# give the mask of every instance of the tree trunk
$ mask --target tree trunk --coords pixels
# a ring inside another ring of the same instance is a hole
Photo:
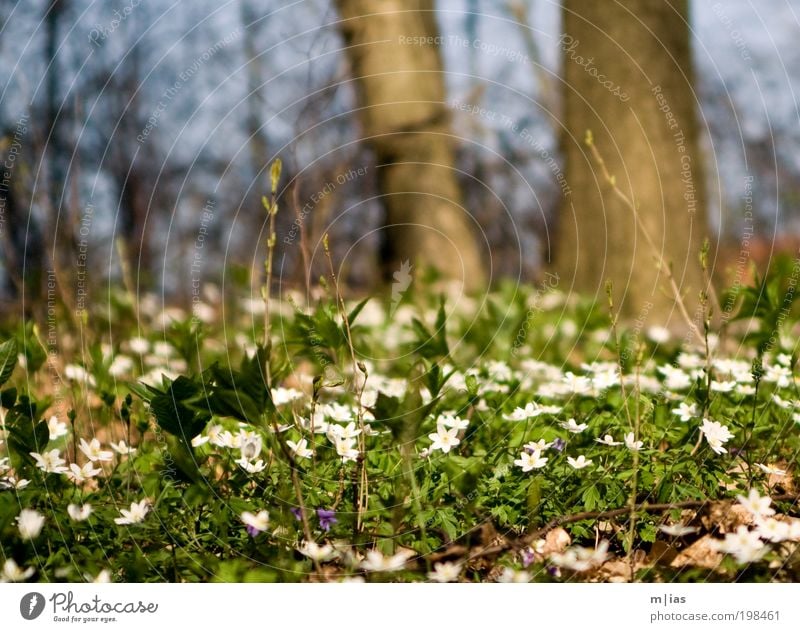
[[[621,0],[614,2],[564,1],[564,32],[560,41],[563,59],[565,129],[561,140],[566,160],[566,175],[572,194],[566,198],[561,212],[556,261],[563,287],[594,295],[598,301],[605,301],[604,282],[612,280],[615,302],[626,315],[652,323],[679,325],[669,280],[657,263],[659,257],[670,266],[692,317],[704,282],[698,255],[707,230],[702,156],[698,145],[688,20],[688,0]],[[587,129],[592,131],[596,146],[621,190],[636,203],[640,224],[631,209],[616,197],[584,142]],[[647,245],[643,231],[647,231],[655,243],[655,250]]]
[[[453,138],[450,133],[433,0],[385,0],[379,3],[362,0],[338,0],[337,5],[342,18],[341,27],[358,92],[364,139],[370,143],[376,153],[379,183],[386,212],[385,262],[389,276],[398,269],[403,261],[436,269],[444,278],[462,281],[468,289],[478,289],[483,285],[489,257],[479,249],[475,237],[477,228],[471,214],[463,207],[454,165]]]

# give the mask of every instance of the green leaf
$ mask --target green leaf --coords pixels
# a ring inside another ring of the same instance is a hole
[[[203,405],[205,401],[202,385],[196,381],[184,376],[179,376],[176,380],[170,383],[166,391],[160,392],[150,400],[151,412],[155,415],[158,425],[167,432],[182,439],[188,443],[204,429],[211,416],[210,412]]]
[[[0,386],[6,383],[11,376],[16,365],[18,357],[17,344],[16,340],[12,338],[1,344],[0,345]]]
[[[252,358],[246,356],[242,361],[240,369],[237,371],[229,367],[221,367],[216,363],[206,373],[207,382],[204,386],[206,393],[206,402],[211,412],[220,416],[232,417],[251,424],[258,424],[265,413],[274,413],[276,409],[266,382],[266,367],[269,360],[269,349],[260,345]]]
[[[15,405],[17,396],[17,392],[16,388],[11,387],[0,392],[0,404],[3,408],[10,409]]]
[[[582,499],[584,506],[587,511],[593,511],[598,506],[601,499],[601,496],[597,486],[593,485],[584,490],[582,495]]]
[[[645,523],[639,530],[639,535],[641,540],[645,542],[655,542],[657,535],[657,529],[655,525],[651,523]]]
[[[358,303],[348,315],[348,323],[352,326],[363,309],[367,303],[371,299],[368,297]]]
[[[49,429],[47,423],[41,420],[36,422],[38,406],[31,402],[27,396],[22,396],[17,404],[6,413],[5,425],[8,435],[7,439],[10,450],[20,460],[28,463],[32,462],[31,452],[41,453],[45,450],[49,441]]]

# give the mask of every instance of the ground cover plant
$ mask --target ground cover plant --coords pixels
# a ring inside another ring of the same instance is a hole
[[[403,294],[345,303],[331,274],[313,302],[294,294],[267,302],[229,299],[223,307],[217,287],[209,286],[192,314],[113,288],[108,304],[85,317],[94,327],[55,317],[50,333],[30,323],[8,329],[0,350],[3,425],[0,507],[4,581],[668,581],[796,580],[799,527],[795,478],[799,422],[791,261],[786,261],[754,285],[720,297],[720,305],[733,300],[737,309],[715,331],[707,318],[702,341],[691,342],[659,327],[619,326],[611,303],[605,310],[560,293],[553,278],[534,288],[507,283],[480,300],[427,295],[411,287]]]

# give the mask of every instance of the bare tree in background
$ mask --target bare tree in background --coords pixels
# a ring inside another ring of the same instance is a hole
[[[52,257],[56,270],[62,275],[69,274],[76,246],[73,232],[74,220],[67,198],[67,184],[71,152],[64,128],[65,113],[62,107],[60,84],[61,79],[59,54],[61,26],[66,17],[69,6],[68,0],[51,0],[43,18],[45,29],[45,55],[46,69],[44,89],[44,124],[41,131],[44,135],[43,142],[46,149],[38,154],[46,164],[44,171],[47,175],[45,197],[48,208],[50,222],[49,233],[52,243]],[[39,254],[28,251],[27,256],[39,256]]]
[[[405,260],[435,268],[446,278],[463,280],[468,288],[476,289],[483,284],[488,264],[484,264],[475,238],[473,222],[468,211],[464,209],[455,170],[440,52],[435,42],[438,35],[433,0],[387,0],[377,3],[366,0],[337,0],[348,57],[359,95],[364,139],[374,148],[379,168],[379,185],[386,210],[387,235],[385,260],[390,274]]]
[[[583,0],[564,0],[564,34],[560,41],[563,57],[565,133],[562,138],[567,178],[573,194],[561,210],[557,265],[564,282],[604,300],[604,281],[613,280],[616,298],[628,314],[664,319],[673,304],[664,270],[657,265],[656,257],[671,265],[676,282],[691,305],[704,285],[698,254],[707,232],[704,182],[696,119],[688,19],[688,0],[621,0],[617,2],[587,2]],[[621,191],[635,202],[640,223],[613,191],[583,141],[588,128],[593,132],[595,143]],[[644,239],[643,228],[654,239],[658,252],[653,252]]]

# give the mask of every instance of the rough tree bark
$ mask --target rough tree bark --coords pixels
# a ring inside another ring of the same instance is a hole
[[[562,208],[555,261],[564,285],[604,300],[605,280],[613,281],[615,300],[626,314],[650,323],[679,324],[667,277],[654,261],[657,256],[672,265],[673,274],[693,317],[704,282],[698,255],[707,232],[702,156],[699,148],[688,23],[688,0],[615,0],[611,2],[564,0],[564,33],[561,37],[564,85],[564,130],[562,146],[566,160],[566,174],[572,193]],[[620,189],[636,203],[641,224],[637,224],[633,212],[616,197],[584,142],[587,130],[592,130],[595,143]],[[649,248],[643,235],[642,225],[656,243],[656,252]]]
[[[374,148],[378,166],[378,179],[386,212],[386,249],[384,260],[389,275],[405,260],[435,268],[447,279],[463,280],[468,289],[479,289],[485,281],[487,268],[476,240],[476,227],[468,211],[464,208],[454,166],[453,139],[450,135],[449,121],[433,0],[385,0],[379,3],[362,0],[337,0],[348,57],[357,88],[364,139]]]

